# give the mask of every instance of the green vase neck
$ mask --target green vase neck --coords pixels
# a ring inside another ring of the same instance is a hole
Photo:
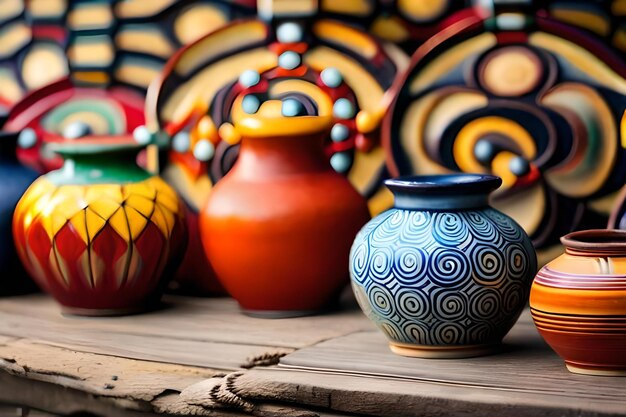
[[[49,180],[58,185],[82,185],[112,183],[119,184],[138,182],[149,178],[153,176],[137,165],[136,161],[138,152],[142,149],[135,147],[117,147],[93,149],[64,148],[60,147],[54,150],[63,157],[65,162],[61,169],[51,172],[46,176]]]

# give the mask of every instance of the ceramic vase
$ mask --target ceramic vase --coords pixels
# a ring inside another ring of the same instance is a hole
[[[0,283],[0,294],[11,294],[20,293],[35,289],[32,281],[28,279],[16,255],[14,245],[11,227],[15,206],[21,197],[38,175],[35,171],[24,166],[18,162],[16,155],[16,143],[17,135],[9,135],[0,136],[0,193],[1,197],[0,202],[0,268],[3,278]]]
[[[614,230],[587,230],[568,234],[561,239],[566,252],[542,268],[537,275],[532,286],[530,298],[531,312],[536,326],[545,341],[564,359],[567,369],[575,373],[595,375],[615,375],[626,376],[626,231]]]
[[[136,165],[138,146],[111,138],[99,139],[81,139],[80,144],[72,142],[54,145],[54,150],[66,160],[60,170],[50,172],[34,182],[19,202],[15,212],[13,231],[20,258],[40,287],[53,296],[61,305],[64,313],[83,315],[115,315],[136,312],[152,306],[158,301],[171,269],[184,248],[186,233],[181,205],[173,189],[158,177],[151,175]]]
[[[514,220],[488,205],[488,195],[502,183],[499,177],[471,174],[404,177],[385,181],[394,196],[394,207],[374,218],[357,235],[351,251],[350,268],[353,290],[363,311],[387,336],[392,352],[402,355],[417,357],[450,358],[477,356],[494,352],[517,319],[527,301],[531,283],[536,270],[536,255],[528,236]]]
[[[281,103],[277,100],[270,100],[262,105],[257,114],[239,115],[234,127],[242,137],[239,157],[230,172],[215,185],[200,216],[201,237],[208,258],[222,284],[248,314],[265,317],[285,317],[307,315],[326,309],[335,302],[348,280],[348,256],[351,243],[359,229],[370,218],[366,202],[345,178],[333,170],[323,150],[323,141],[332,126],[332,118],[328,115],[285,117],[264,115]]]

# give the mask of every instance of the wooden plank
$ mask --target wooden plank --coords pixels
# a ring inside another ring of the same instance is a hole
[[[541,416],[546,417],[610,417],[626,415],[625,401],[605,401],[577,400],[555,401],[555,396],[537,393],[480,388],[457,384],[402,380],[392,378],[368,377],[329,373],[292,370],[277,368],[258,368],[245,373],[234,384],[233,389],[243,397],[257,401],[281,401],[319,409],[327,409],[332,411],[384,417],[421,417],[425,416],[486,417],[500,416],[515,417]]]
[[[97,320],[80,320],[80,326],[72,326],[71,321],[38,319],[0,312],[0,335],[27,338],[45,344],[64,347],[78,351],[112,355],[129,358],[205,367],[213,369],[233,370],[247,364],[251,358],[285,352],[285,348],[276,348],[272,346],[265,346],[199,341],[167,337],[167,330],[161,329],[163,333],[159,335],[137,335],[130,333],[120,333],[110,330],[104,330],[99,327]]]
[[[67,414],[88,412],[104,416],[118,416],[123,408],[123,415],[138,416],[155,411],[155,403],[171,393],[179,393],[186,387],[208,378],[215,376],[216,372],[207,369],[133,360],[73,351],[61,348],[42,345],[23,339],[19,339],[0,343],[0,402],[42,409],[52,413]],[[210,412],[188,406],[186,410],[198,415],[215,415]],[[158,408],[162,411],[165,405],[161,403]],[[176,404],[170,400],[170,405]]]
[[[0,299],[0,312],[7,314],[43,320],[52,325],[63,325],[65,329],[96,332],[113,332],[120,334],[157,336],[175,339],[237,344],[281,347],[295,349],[312,345],[321,341],[358,331],[372,329],[372,325],[362,314],[353,301],[344,304],[342,309],[331,314],[293,319],[280,319],[272,320],[253,318],[241,314],[235,301],[229,298],[202,298],[166,296],[164,300],[164,309],[128,317],[92,318],[65,317],[59,314],[58,305],[51,299],[43,294]],[[4,334],[5,327],[0,329],[0,334]]]
[[[36,343],[25,339],[20,339],[11,342],[0,344],[0,367],[13,374],[47,382],[52,382],[65,387],[78,389],[98,395],[125,398],[146,401],[151,401],[165,391],[181,391],[188,386],[220,374],[216,371],[201,368],[127,359],[118,357],[80,352]]]
[[[420,388],[425,385],[440,388],[440,394],[447,392],[446,402],[457,402],[457,390],[462,388],[480,403],[483,398],[497,399],[502,405],[510,404],[510,397],[523,399],[528,405],[558,409],[567,415],[574,415],[579,411],[611,414],[621,412],[626,415],[626,378],[591,377],[568,373],[562,362],[542,340],[531,322],[530,315],[526,312],[505,340],[504,352],[496,355],[458,360],[432,360],[401,357],[390,352],[385,337],[379,332],[360,332],[330,340],[311,347],[302,349],[281,359],[279,367],[312,375],[310,371],[349,376],[353,382],[363,380],[372,381],[373,377],[418,383]],[[414,397],[422,397],[416,387]],[[376,388],[376,383],[369,382],[370,388]],[[533,401],[535,397],[542,399],[537,402]]]
[[[13,416],[17,407],[30,407],[60,414],[75,414],[90,413],[105,417],[122,415],[126,416],[187,415],[237,417],[248,415],[233,409],[203,407],[185,400],[181,393],[187,388],[212,379],[220,381],[221,375],[207,369],[127,359],[110,356],[79,352],[35,343],[24,339],[18,339],[0,343],[0,404],[15,404],[14,408],[0,407],[0,417],[4,410],[13,410]],[[336,413],[325,412],[320,413],[293,406],[266,403],[255,406],[254,415],[265,417],[341,417]]]
[[[54,383],[35,380],[8,374],[0,371],[0,402],[37,410],[44,410],[55,415],[87,416],[92,415],[102,417],[155,417],[163,415],[163,412],[153,408],[151,404],[143,403],[132,404],[132,402],[120,399],[96,396],[81,390],[66,388]],[[210,410],[199,407],[178,408],[181,412],[167,413],[171,415],[190,415],[216,417],[244,417],[248,415],[239,412],[226,410]],[[48,415],[31,412],[28,416]],[[161,396],[154,401],[161,401]]]
[[[123,317],[97,318],[66,317],[61,315],[55,301],[41,294],[0,299],[0,336],[27,338],[51,345],[65,347],[75,350],[138,359],[205,367],[213,369],[232,370],[253,365],[256,357],[276,357],[292,351],[296,348],[311,345],[323,340],[360,330],[371,328],[371,324],[356,309],[348,309],[329,315],[296,319],[270,320],[257,319],[242,315],[233,299],[206,299],[183,297],[167,297],[165,308],[139,315]]]

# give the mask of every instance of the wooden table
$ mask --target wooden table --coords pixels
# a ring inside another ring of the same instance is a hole
[[[116,318],[82,318],[61,316],[55,303],[43,294],[0,299],[0,403],[21,405],[51,413],[67,415],[86,411],[103,416],[168,414],[173,415],[275,416],[296,417],[359,415],[394,416],[603,416],[626,415],[626,378],[593,377],[570,374],[556,355],[542,342],[526,312],[508,336],[502,352],[492,356],[461,360],[425,360],[400,357],[390,352],[383,337],[352,303],[340,311],[315,317],[275,320],[257,319],[241,315],[231,299],[205,299],[168,296],[163,309],[140,315]]]

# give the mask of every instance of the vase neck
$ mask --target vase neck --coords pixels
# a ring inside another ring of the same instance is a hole
[[[64,163],[61,169],[52,172],[48,174],[47,178],[51,181],[58,185],[69,184],[85,184],[117,183],[119,184],[142,181],[152,176],[136,164],[137,150],[132,151],[117,151],[88,154],[63,154]]]
[[[323,149],[323,134],[314,134],[316,135],[272,137],[246,137],[242,138],[240,151],[236,165],[233,169],[240,175],[255,177],[259,175],[266,176],[280,176],[301,173],[326,171],[331,168]]]
[[[414,176],[388,180],[384,182],[394,195],[395,208],[414,210],[453,210],[474,209],[488,206],[488,195],[501,184],[501,179],[493,176],[474,174],[450,174],[448,175]]]
[[[443,196],[439,195],[430,195],[426,194],[422,195],[398,192],[393,192],[394,196],[394,206],[399,209],[416,210],[455,210],[474,209],[488,206],[488,194],[470,195]]]

